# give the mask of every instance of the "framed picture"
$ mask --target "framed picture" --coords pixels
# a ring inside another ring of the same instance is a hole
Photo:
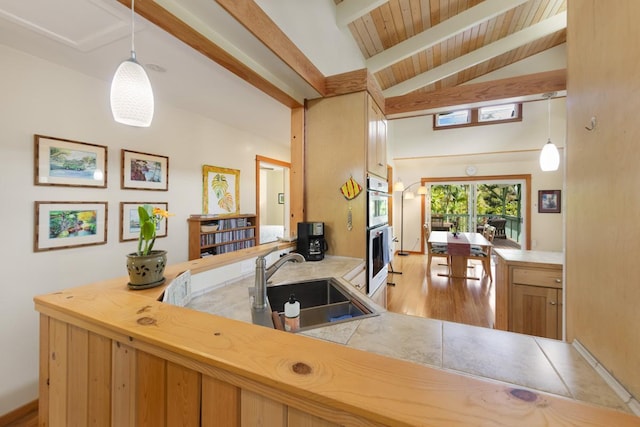
[[[213,166],[203,165],[203,214],[237,214],[240,212],[239,201],[239,190],[240,170],[224,168]]]
[[[539,190],[538,195],[538,213],[561,213],[561,190]]]
[[[169,157],[127,150],[121,149],[121,172],[122,170],[121,185],[121,189],[134,189],[164,191],[168,191],[169,161]]]
[[[284,204],[284,193],[278,193],[278,204]]]
[[[138,207],[147,204],[168,211],[168,202],[120,202],[120,242],[138,240],[140,229],[139,217],[138,212]],[[168,220],[159,222],[156,232],[156,238],[166,237],[168,233]]]
[[[98,145],[35,134],[34,139],[34,185],[93,187],[107,188],[107,146]]]
[[[35,221],[34,248],[35,252],[103,244],[107,243],[107,202],[35,202]]]

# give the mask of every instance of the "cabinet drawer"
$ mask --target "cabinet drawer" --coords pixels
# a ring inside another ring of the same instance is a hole
[[[517,268],[513,268],[512,273],[512,283],[556,288],[562,288],[562,270],[550,269],[539,269]]]

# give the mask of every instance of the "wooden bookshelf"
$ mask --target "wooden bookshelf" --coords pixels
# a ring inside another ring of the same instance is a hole
[[[251,247],[256,246],[256,216],[252,214],[242,214],[240,215],[227,215],[223,216],[205,215],[192,215],[188,218],[189,228],[189,260],[198,259],[207,256],[214,256],[219,254],[231,252]]]

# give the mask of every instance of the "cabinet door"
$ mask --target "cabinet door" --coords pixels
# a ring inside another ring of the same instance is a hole
[[[512,304],[512,331],[532,335],[550,338],[559,339],[558,333],[559,327],[558,314],[561,301],[557,301],[560,293],[557,289],[543,287],[523,285],[513,285]]]
[[[382,307],[386,308],[387,304],[387,286],[385,285],[381,285],[376,291],[371,297],[371,298],[374,302]]]
[[[368,109],[367,116],[368,120],[367,151],[367,162],[368,172],[384,178],[386,178],[386,141],[387,127],[386,120],[382,112],[374,101],[369,96],[368,101]]]

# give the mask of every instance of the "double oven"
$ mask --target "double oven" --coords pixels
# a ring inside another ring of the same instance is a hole
[[[389,211],[390,195],[388,192],[388,184],[386,180],[370,176],[367,181],[367,295],[372,296],[381,286],[385,286],[388,272],[388,265],[392,251],[392,235],[391,228],[388,224],[389,218]]]

